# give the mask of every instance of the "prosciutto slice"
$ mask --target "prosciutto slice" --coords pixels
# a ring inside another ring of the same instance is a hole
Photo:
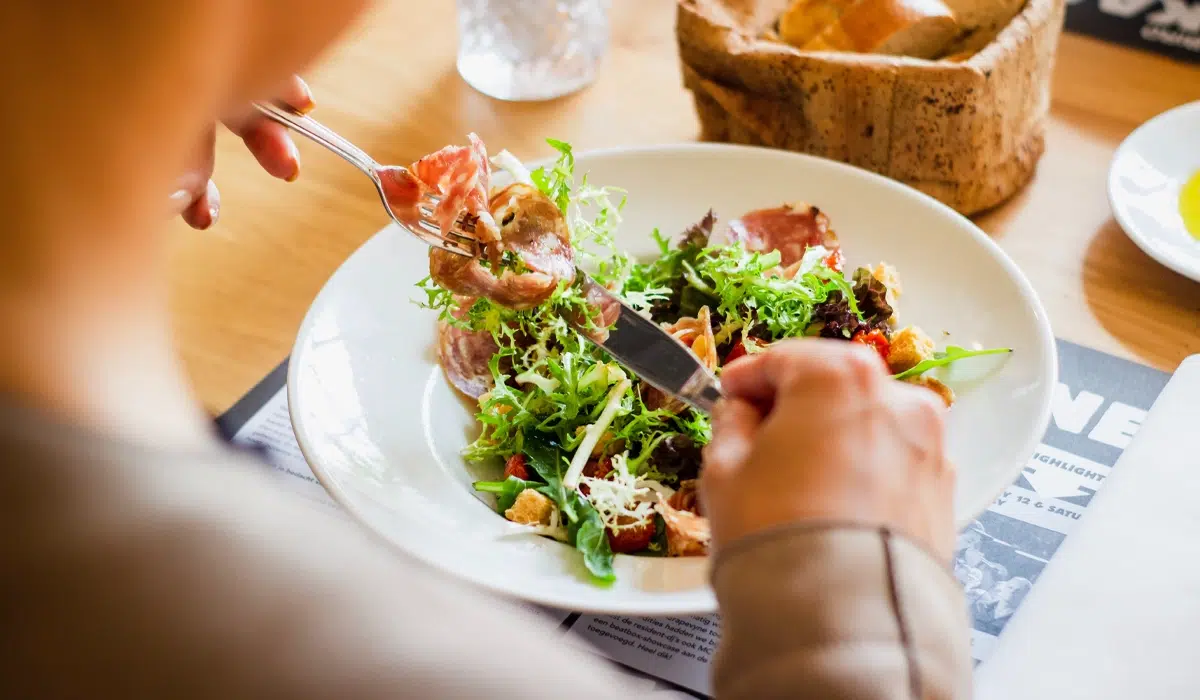
[[[477,399],[492,388],[493,380],[489,366],[490,359],[499,349],[489,332],[464,329],[445,321],[438,321],[438,358],[448,381],[458,390],[473,399]],[[460,313],[472,306],[473,299],[460,300]]]
[[[518,183],[508,186],[491,197],[489,211],[491,218],[500,223],[498,240],[485,244],[486,258],[468,258],[437,249],[430,250],[430,275],[437,284],[455,293],[484,298],[513,309],[531,308],[546,301],[562,281],[573,282],[575,274],[574,252],[565,218],[555,203],[533,186]],[[505,260],[507,252],[516,262],[516,268],[503,268],[496,262]]]
[[[832,250],[840,247],[836,235],[830,228],[828,217],[816,207],[803,203],[791,203],[778,207],[752,211],[729,223],[725,236],[728,243],[741,242],[747,250],[761,252],[779,251],[781,255],[781,266],[786,267],[800,261],[808,247],[820,245]]]
[[[434,213],[443,234],[449,232],[463,212],[476,216],[475,235],[482,246],[478,260],[435,249],[430,250],[430,275],[437,284],[455,293],[484,298],[513,309],[531,308],[547,300],[561,281],[573,281],[575,272],[574,255],[565,218],[557,206],[537,189],[526,183],[514,184],[491,196],[490,167],[485,144],[473,133],[468,135],[469,146],[448,146],[417,161],[409,168],[390,168],[381,173],[389,205],[400,221],[414,226],[420,219],[419,205],[423,195],[432,193],[442,197]]]
[[[667,543],[667,556],[703,556],[708,554],[711,538],[710,524],[707,519],[687,510],[675,509],[660,493],[655,508],[663,518]]]
[[[485,146],[475,133],[468,134],[469,146],[447,146],[418,160],[408,168],[385,168],[381,174],[388,203],[398,218],[405,224],[416,225],[421,220],[418,205],[425,194],[432,193],[442,198],[435,211],[435,216],[443,234],[449,232],[457,219],[464,211],[477,217],[476,234],[481,241],[490,242],[499,240],[499,230],[488,209],[488,194],[490,186],[490,173]]]

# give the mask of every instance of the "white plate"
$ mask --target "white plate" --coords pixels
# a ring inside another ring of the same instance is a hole
[[[1130,238],[1148,255],[1169,269],[1200,282],[1200,243],[1185,230],[1179,208],[1179,196],[1183,184],[1200,169],[1200,102],[1193,102],[1162,113],[1136,129],[1117,149],[1110,167],[1108,182],[1109,199],[1115,218]]]
[[[546,605],[583,611],[647,615],[700,614],[716,609],[707,581],[707,560],[617,556],[617,584],[603,589],[587,581],[577,553],[561,543],[519,533],[471,491],[473,479],[499,477],[499,466],[466,466],[458,453],[478,431],[470,407],[453,393],[436,363],[433,314],[409,303],[418,294],[412,285],[427,274],[426,250],[405,234],[388,227],[366,243],[330,279],[303,322],[291,359],[288,383],[292,419],[301,448],[325,487],[355,517],[403,550],[446,572],[494,591]],[[630,195],[618,244],[634,254],[652,254],[651,228],[676,233],[695,221],[711,206],[723,217],[803,198],[829,213],[851,265],[887,261],[897,266],[905,289],[899,307],[902,322],[920,325],[942,342],[1016,348],[986,379],[960,388],[960,399],[949,419],[949,452],[961,471],[955,505],[958,523],[965,524],[989,505],[996,493],[1013,481],[1045,430],[1056,372],[1055,345],[1043,309],[1025,277],[991,240],[965,218],[914,190],[858,169],[820,159],[764,149],[696,144],[581,154],[576,173],[590,173],[591,182],[625,187]]]

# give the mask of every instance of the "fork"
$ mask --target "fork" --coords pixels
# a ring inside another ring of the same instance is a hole
[[[266,117],[312,140],[338,155],[364,173],[371,179],[388,214],[396,224],[429,246],[467,257],[477,257],[479,253],[478,242],[475,237],[475,218],[467,213],[460,216],[448,233],[443,233],[434,215],[441,198],[436,194],[424,193],[418,206],[420,221],[415,225],[402,221],[391,207],[383,181],[384,173],[408,170],[400,166],[386,166],[379,163],[350,141],[316,120],[289,107],[265,102],[256,102],[252,105]]]

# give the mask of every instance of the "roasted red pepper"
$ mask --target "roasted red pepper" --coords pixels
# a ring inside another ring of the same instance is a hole
[[[886,363],[890,348],[890,343],[885,333],[879,329],[869,331],[859,331],[852,337],[852,341],[862,343],[870,346],[874,348]]]
[[[527,465],[525,455],[518,453],[509,457],[506,463],[504,471],[504,476],[506,479],[511,476],[519,479],[526,480],[530,480],[530,473]]]
[[[726,356],[722,364],[727,365],[740,358],[749,354],[740,335],[738,338],[731,349]],[[757,338],[751,338],[751,343],[759,347],[763,346],[767,343]]]

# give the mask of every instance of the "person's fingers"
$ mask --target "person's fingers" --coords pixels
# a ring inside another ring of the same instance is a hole
[[[299,152],[293,140],[285,127],[267,119],[252,110],[247,110],[224,123],[234,133],[240,137],[262,167],[272,176],[289,181],[295,180],[299,176],[300,160]],[[276,93],[280,101],[301,112],[310,111],[315,105],[311,91],[305,82],[297,76],[292,76]]]
[[[305,81],[298,76],[293,75],[283,84],[277,93],[277,99],[302,113],[307,113],[315,107],[315,102],[311,90]]]
[[[715,468],[718,472],[734,469],[746,458],[753,446],[754,439],[762,418],[757,408],[751,404],[737,399],[726,399],[719,402],[714,409],[712,419],[712,437],[704,452],[705,472]]]
[[[907,483],[914,485],[912,508],[907,521],[910,526],[909,535],[927,543],[940,557],[948,558],[954,542],[954,510],[953,506],[956,471],[954,464],[947,458],[945,448],[945,419],[947,410],[943,401],[937,394],[923,387],[903,382],[894,382],[882,398],[889,407],[888,415],[894,422],[892,430],[900,442],[907,445],[909,456],[897,462],[909,465],[910,472],[904,477]]]
[[[213,173],[215,156],[215,142],[216,134],[214,125],[201,139],[194,154],[189,168],[177,178],[169,195],[170,214],[179,215],[193,208],[196,201],[205,195],[207,187]]]
[[[215,183],[209,180],[204,191],[182,214],[184,221],[190,226],[199,230],[204,230],[214,225],[219,217],[220,207],[220,195]]]
[[[187,210],[196,199],[198,195],[194,189],[186,186],[180,186],[169,198],[170,213],[174,215],[180,215]]]
[[[925,388],[903,382],[896,382],[888,387],[888,392],[885,398],[891,410],[889,414],[897,421],[896,432],[902,439],[907,440],[917,460],[929,460],[942,468],[945,462],[945,404],[937,394]]]
[[[883,376],[882,366],[875,351],[862,344],[822,339],[791,339],[774,344],[766,351],[731,364],[721,373],[722,388],[728,396],[739,398],[759,406],[771,406],[776,400],[777,395],[795,389],[811,397],[831,389],[831,385],[839,385],[842,390],[865,389]]]
[[[279,124],[262,118],[258,118],[251,121],[239,131],[234,131],[241,137],[247,148],[267,173],[275,177],[291,182],[299,176],[300,162],[299,151],[288,133],[286,128]]]
[[[754,447],[758,426],[762,419],[757,409],[750,404],[736,399],[722,399],[713,411],[713,436],[703,451],[703,467],[700,473],[699,496],[704,512],[709,514],[720,513],[716,521],[722,537],[731,531],[736,532],[740,523],[736,514],[730,514],[726,507],[730,502],[728,496],[732,495],[742,466],[749,457]],[[715,494],[720,502],[715,502],[711,497]]]

